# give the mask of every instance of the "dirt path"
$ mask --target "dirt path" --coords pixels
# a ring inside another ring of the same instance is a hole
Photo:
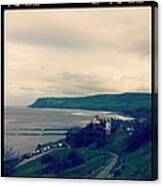
[[[110,172],[115,165],[117,163],[118,159],[119,156],[117,154],[110,152],[109,152],[111,155],[112,156],[105,167],[96,175],[96,178],[100,178],[105,179],[103,178],[107,179],[105,178],[110,178],[111,176]]]

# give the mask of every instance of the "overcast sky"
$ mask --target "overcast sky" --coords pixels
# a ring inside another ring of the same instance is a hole
[[[73,10],[52,11],[46,10],[36,11],[6,11],[6,90],[7,104],[21,105],[32,103],[37,97],[52,96],[83,96],[89,94],[119,92],[151,92],[150,81],[150,60],[151,56],[150,51],[150,8],[124,8],[99,10],[98,11],[88,10],[77,11]]]

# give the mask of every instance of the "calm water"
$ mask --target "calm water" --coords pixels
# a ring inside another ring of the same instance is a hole
[[[5,142],[8,147],[13,147],[15,151],[19,152],[20,154],[33,151],[35,147],[39,144],[46,143],[51,141],[55,141],[64,137],[64,130],[55,130],[58,129],[65,129],[76,126],[83,127],[88,123],[97,112],[89,111],[78,110],[56,109],[34,109],[25,107],[11,106],[6,106],[5,125]]]

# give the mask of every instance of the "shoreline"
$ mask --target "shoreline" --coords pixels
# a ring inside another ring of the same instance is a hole
[[[16,134],[14,130],[14,132],[10,132],[9,134],[13,134],[8,136],[26,136],[26,137],[30,136],[39,137],[58,136],[62,136],[62,140],[64,139],[67,131],[63,134],[64,133],[60,133],[59,135],[54,132],[55,133],[50,133],[50,135],[45,133],[44,135],[44,130],[46,133],[46,129],[50,129],[54,129],[50,127],[46,128],[37,128],[38,131],[35,133],[30,133],[32,130],[32,132],[36,130],[36,129],[32,127],[33,128],[25,128],[25,131],[23,131],[23,128],[16,129]],[[98,113],[94,111],[85,110],[81,109],[65,109],[62,108],[58,109],[53,109],[58,111],[62,110],[64,112],[66,110],[69,112],[77,111],[73,113],[68,113],[68,115],[82,116],[85,116],[85,113],[90,113],[89,118],[90,116],[90,121],[92,117],[93,116],[97,114],[107,116],[105,117],[109,118],[109,115],[114,118],[115,117],[123,120],[123,118],[127,119],[128,118],[124,115],[120,115],[115,112],[108,112],[98,111]],[[30,150],[25,153],[23,153],[22,151],[21,156],[23,156],[25,154],[33,153],[32,152],[32,147],[31,150]],[[33,147],[33,149],[39,144],[39,140]],[[53,140],[50,140],[44,143],[43,141],[42,145],[46,143],[49,143]],[[64,128],[69,130],[69,129],[73,128],[71,125],[71,127]],[[81,112],[85,111],[83,115],[79,114],[79,113],[83,113]],[[61,140],[56,139],[55,143]],[[86,125],[90,122],[86,123],[84,124]],[[38,134],[37,132],[43,132]],[[37,109],[40,110],[43,108],[41,108]],[[83,124],[82,126],[79,126],[82,128]],[[7,135],[7,130],[6,133]],[[26,108],[25,106],[24,108]],[[34,108],[36,109],[38,108]],[[44,108],[42,109],[44,110]],[[27,134],[26,132],[27,130]],[[46,108],[45,109],[46,111]]]

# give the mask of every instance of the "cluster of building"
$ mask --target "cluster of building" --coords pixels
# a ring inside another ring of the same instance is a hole
[[[111,129],[112,127],[111,122],[109,122],[106,118],[102,117],[101,117],[98,115],[97,115],[94,117],[93,118],[91,121],[91,123],[94,127],[95,128],[99,126],[101,126],[105,131],[107,135],[110,135],[111,133]]]
[[[91,121],[91,125],[92,123],[94,127],[100,126],[106,131],[106,135],[110,135],[113,132],[118,129],[120,130],[124,130],[130,135],[132,135],[134,131],[135,118],[128,117],[117,115],[111,115],[103,116],[105,115],[101,116],[97,115],[96,116],[95,115]]]

